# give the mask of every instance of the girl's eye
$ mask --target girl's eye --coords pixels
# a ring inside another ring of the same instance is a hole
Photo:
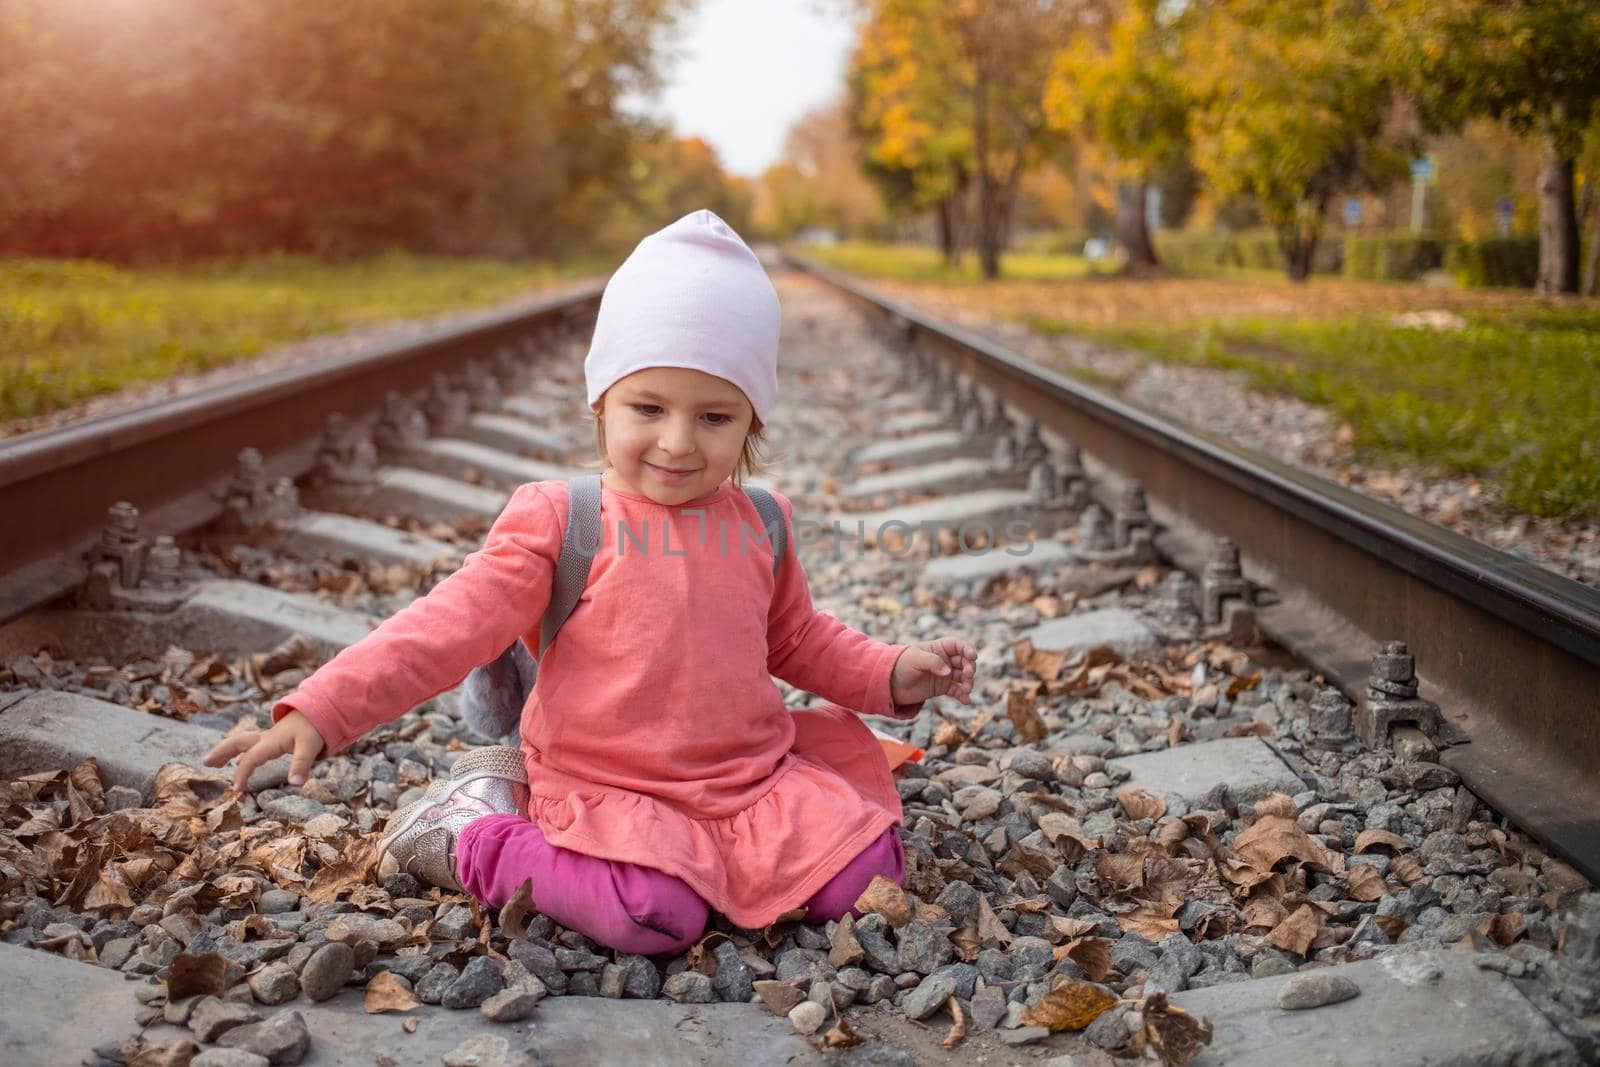
[[[705,416],[710,421],[712,425],[719,426],[726,425],[732,421],[732,416],[718,413],[710,413]]]
[[[642,416],[652,416],[660,411],[659,406],[647,404],[632,404],[631,407]]]

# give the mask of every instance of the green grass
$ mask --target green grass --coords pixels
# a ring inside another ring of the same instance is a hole
[[[396,254],[334,265],[294,256],[276,256],[174,269],[127,269],[89,261],[0,259],[0,420],[38,416],[93,396],[241,360],[292,340],[374,322],[496,303],[526,291],[609,269],[605,263],[577,261],[560,265],[420,257]]]
[[[1351,425],[1365,456],[1379,463],[1422,462],[1478,476],[1497,484],[1510,506],[1537,515],[1564,518],[1600,518],[1600,308],[1531,308],[1464,310],[1467,327],[1457,331],[1407,329],[1370,316],[1346,315],[1331,319],[1258,315],[1168,323],[1152,321],[1095,328],[1032,316],[1034,328],[1088,334],[1165,360],[1240,370],[1261,389],[1287,393],[1328,409]]]
[[[831,246],[799,246],[801,252],[837,269],[856,274],[915,282],[978,283],[982,281],[976,253],[969,250],[958,268],[948,267],[938,249],[930,246],[846,242]],[[1084,277],[1096,271],[1096,266],[1082,256],[1050,253],[1011,253],[1001,256],[1001,275],[1006,280],[1049,281]]]

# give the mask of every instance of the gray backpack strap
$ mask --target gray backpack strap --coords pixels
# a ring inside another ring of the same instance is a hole
[[[561,549],[553,579],[552,594],[541,622],[540,659],[576,606],[585,588],[594,556],[600,545],[601,526],[600,521],[601,477],[597,474],[587,474],[568,479],[569,512]]]
[[[786,552],[788,532],[781,507],[770,492],[760,487],[746,486],[745,491],[755,506],[764,528],[771,539],[774,552],[773,573],[775,578]]]

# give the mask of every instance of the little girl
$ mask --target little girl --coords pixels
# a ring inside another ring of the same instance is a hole
[[[623,952],[679,953],[701,935],[713,907],[741,928],[759,928],[800,905],[811,923],[841,918],[874,876],[903,877],[899,800],[882,747],[856,714],[911,716],[934,694],[970,702],[976,651],[953,637],[911,646],[882,644],[814,608],[795,549],[776,562],[759,517],[742,484],[776,395],[780,309],[775,291],[755,255],[722,219],[702,209],[645,238],[606,285],[584,371],[601,457],[601,536],[581,598],[544,654],[521,720],[522,747],[475,749],[387,823],[379,870],[401,870],[498,908],[531,877],[534,905],[555,921]],[[239,755],[235,790],[267,759],[292,751],[291,784],[302,784],[315,757],[341,751],[363,733],[456,684],[519,638],[536,650],[568,516],[567,483],[548,481],[522,485],[464,567],[321,668],[273,708],[274,727],[225,739],[205,757],[212,767]],[[832,703],[791,712],[770,677],[775,675]],[[791,505],[777,496],[791,530]]]

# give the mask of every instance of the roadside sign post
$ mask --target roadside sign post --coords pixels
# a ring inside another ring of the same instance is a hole
[[[1433,156],[1429,154],[1415,157],[1410,161],[1410,169],[1413,185],[1411,220],[1411,232],[1420,233],[1423,228],[1426,186],[1433,184],[1436,179],[1436,164]]]

